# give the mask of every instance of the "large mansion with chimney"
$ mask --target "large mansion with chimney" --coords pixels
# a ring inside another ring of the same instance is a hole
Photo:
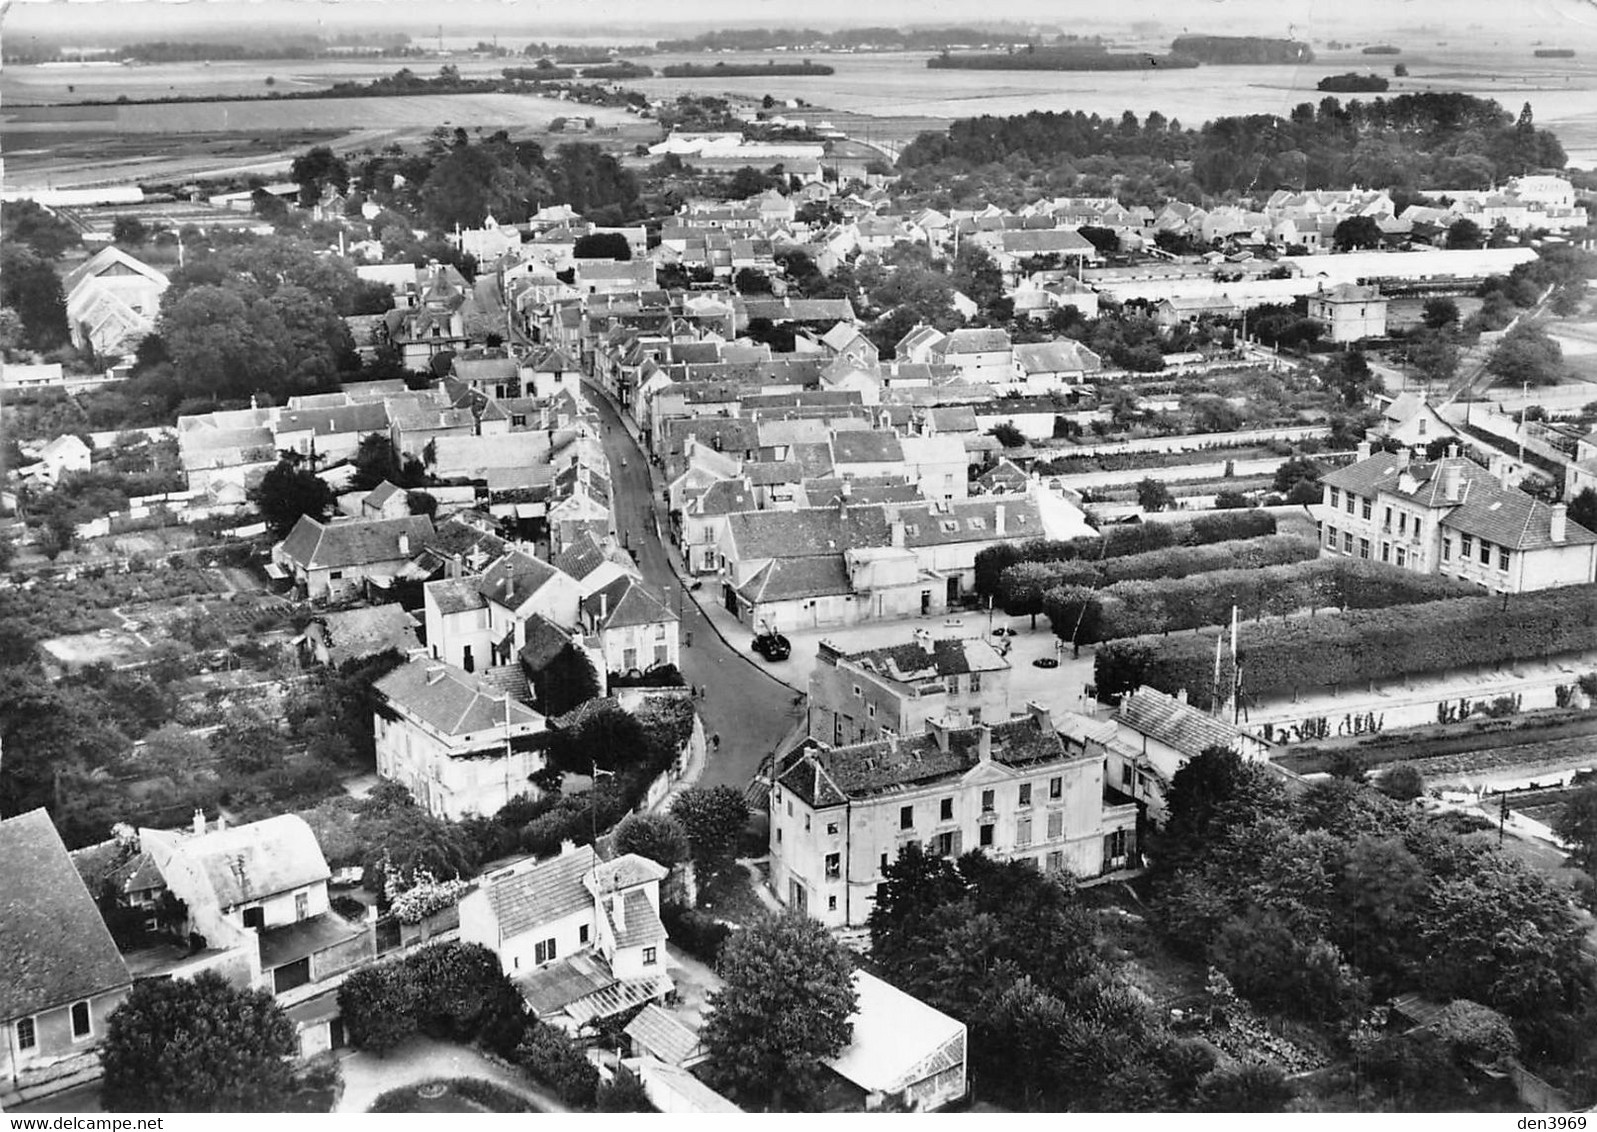
[[[1322,477],[1323,502],[1316,508],[1322,554],[1373,559],[1417,572],[1443,575],[1478,584],[1493,592],[1513,593],[1592,582],[1597,576],[1597,535],[1568,520],[1565,504],[1549,505],[1499,481],[1492,473],[1460,455],[1414,463],[1407,449],[1394,453],[1375,453]]]

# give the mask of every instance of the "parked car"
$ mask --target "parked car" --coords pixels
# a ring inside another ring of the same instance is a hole
[[[769,661],[780,661],[788,659],[791,653],[791,644],[785,636],[774,632],[768,632],[755,637],[752,644],[753,650]]]

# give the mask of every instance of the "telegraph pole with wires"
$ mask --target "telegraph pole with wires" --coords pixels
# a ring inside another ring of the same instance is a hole
[[[596,796],[598,782],[601,777],[615,778],[615,772],[598,768],[595,761],[590,760],[592,784],[589,791],[590,805],[590,827],[593,845],[597,847],[596,812]]]

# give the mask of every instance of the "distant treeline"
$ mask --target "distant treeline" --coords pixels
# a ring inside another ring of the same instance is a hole
[[[1392,55],[1401,54],[1401,48],[1391,45],[1373,45],[1362,48],[1362,54],[1371,55]]]
[[[1386,78],[1376,75],[1350,72],[1323,78],[1317,83],[1317,90],[1324,92],[1348,93],[1371,92],[1375,93],[1384,92],[1389,89],[1389,82]]]
[[[1176,38],[1172,43],[1171,52],[1206,63],[1234,65],[1253,64],[1284,64],[1314,61],[1314,54],[1308,45],[1297,41],[1264,37],[1185,35]]]
[[[778,63],[770,60],[765,65],[717,62],[712,65],[694,64],[676,64],[665,66],[661,69],[661,75],[670,78],[776,77],[815,76],[833,75],[836,71],[831,67],[806,61],[799,63]]]
[[[1028,48],[1022,51],[998,53],[973,53],[951,54],[946,52],[927,60],[927,67],[934,69],[1080,71],[1106,71],[1191,68],[1199,65],[1196,60],[1183,57],[1145,53],[1113,53],[1085,48],[1073,49]]]
[[[255,42],[157,41],[130,43],[115,50],[116,57],[151,63],[195,62],[257,59],[298,59],[318,56],[332,48],[365,47],[384,49],[406,47],[410,41],[404,33],[386,33],[369,36],[342,35],[331,39],[317,36],[276,37]]]
[[[1331,96],[1297,106],[1286,119],[1269,114],[1219,118],[1194,130],[1155,111],[1141,121],[1129,111],[1119,118],[1077,113],[1036,112],[1005,118],[987,116],[956,121],[944,132],[925,132],[904,148],[898,164],[913,190],[969,175],[984,166],[1013,165],[1012,158],[1023,157],[1041,176],[1079,167],[1090,159],[1111,159],[1117,169],[1133,164],[1170,196],[1194,185],[1205,193],[1270,191],[1276,188],[1417,187],[1435,183],[1481,188],[1540,168],[1563,168],[1567,158],[1555,135],[1534,125],[1528,103],[1516,119],[1496,102],[1453,92],[1423,92],[1344,103]]]
[[[1563,48],[1546,48],[1544,49],[1536,49],[1534,55],[1539,58],[1572,58],[1576,53],[1573,49]]]
[[[681,52],[727,50],[757,51],[781,48],[851,50],[866,48],[910,50],[939,50],[950,47],[1009,42],[1029,38],[1025,33],[1013,28],[988,28],[968,26],[902,28],[880,27],[847,28],[828,32],[809,28],[746,28],[711,31],[692,38],[659,41],[656,46],[659,51]],[[1061,34],[1054,42],[1095,42],[1097,37],[1084,38]]]

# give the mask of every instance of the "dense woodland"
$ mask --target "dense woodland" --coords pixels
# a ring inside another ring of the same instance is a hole
[[[1174,195],[1198,201],[1204,194],[1267,193],[1276,189],[1346,188],[1355,185],[1408,189],[1438,185],[1480,189],[1532,170],[1564,167],[1566,154],[1553,134],[1535,126],[1529,103],[1516,118],[1493,101],[1455,93],[1420,93],[1344,103],[1333,97],[1298,105],[1287,118],[1265,115],[1222,117],[1194,129],[1154,111],[1141,120],[1128,110],[1119,120],[1076,112],[1036,112],[1009,118],[984,117],[955,121],[946,132],[922,134],[905,148],[898,163],[910,190],[937,191],[945,182],[994,166],[998,181],[1018,176],[1037,186],[1052,186],[1082,173],[1112,175],[1119,186],[1147,186],[1135,202],[1148,203]]]

